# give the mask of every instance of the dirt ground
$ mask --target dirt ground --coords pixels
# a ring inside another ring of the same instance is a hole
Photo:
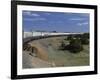
[[[79,53],[75,54],[71,53],[70,52],[66,50],[67,51],[59,50],[59,47],[61,43],[66,37],[55,37],[53,38],[49,38],[37,40],[33,41],[29,43],[30,45],[37,48],[37,52],[36,55],[37,55],[36,57],[32,56],[29,56],[29,54],[27,54],[27,51],[23,51],[23,68],[35,68],[33,67],[37,68],[42,67],[40,68],[47,67],[59,67],[66,66],[64,67],[69,66],[84,66],[89,65],[89,45],[84,45],[84,50]],[[67,41],[66,43],[68,43]]]

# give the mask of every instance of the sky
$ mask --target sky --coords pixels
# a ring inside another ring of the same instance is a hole
[[[90,16],[89,13],[76,13],[60,12],[51,12],[37,11],[33,11],[23,10],[22,15],[22,22],[24,31],[40,30],[45,31],[50,31],[65,32],[89,32],[89,28],[90,24],[89,17]]]

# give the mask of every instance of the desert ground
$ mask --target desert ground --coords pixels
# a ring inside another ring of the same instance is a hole
[[[54,67],[60,67],[75,66],[85,66],[89,65],[89,45],[83,45],[84,49],[84,50],[76,54],[72,53],[67,50],[60,50],[59,48],[61,44],[62,41],[65,41],[67,45],[68,44],[70,43],[66,40],[64,39],[68,36],[63,36],[65,37],[60,37],[46,38],[32,41],[28,43],[30,46],[34,48],[33,54],[31,51],[23,50],[23,57],[22,55],[23,59],[22,57],[23,61],[22,59],[23,64],[23,68],[39,68]]]

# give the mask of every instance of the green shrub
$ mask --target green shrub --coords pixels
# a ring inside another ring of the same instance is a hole
[[[81,38],[83,39],[80,39],[82,44],[89,44],[89,40],[85,38]]]
[[[78,39],[75,39],[71,40],[69,45],[65,46],[64,49],[66,49],[73,53],[77,53],[83,50],[83,47],[80,40]]]
[[[84,33],[82,36],[83,38],[88,39],[89,39],[89,33]]]
[[[89,33],[86,33],[82,34],[70,35],[66,38],[68,39],[64,39],[69,41],[69,43],[68,45],[66,45],[65,42],[62,41],[61,44],[60,49],[64,50],[68,50],[73,53],[77,53],[83,50],[83,44],[87,45],[88,43],[89,45]]]
[[[73,39],[73,37],[74,36],[70,35],[67,37],[67,41],[68,39],[69,41]]]
[[[83,36],[80,34],[76,34],[72,36],[74,36],[74,38],[79,39]]]
[[[60,49],[64,49],[65,45],[66,46],[64,42],[62,40],[60,47]]]
[[[84,33],[80,39],[82,44],[89,44],[89,33]]]

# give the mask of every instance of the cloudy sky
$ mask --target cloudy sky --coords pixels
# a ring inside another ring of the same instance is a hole
[[[56,12],[49,12],[33,11],[25,11],[25,9],[22,13],[22,19],[24,32],[25,31],[37,30],[50,31],[65,32],[89,32],[89,24],[90,26],[89,21],[89,14],[87,13],[72,13]]]

